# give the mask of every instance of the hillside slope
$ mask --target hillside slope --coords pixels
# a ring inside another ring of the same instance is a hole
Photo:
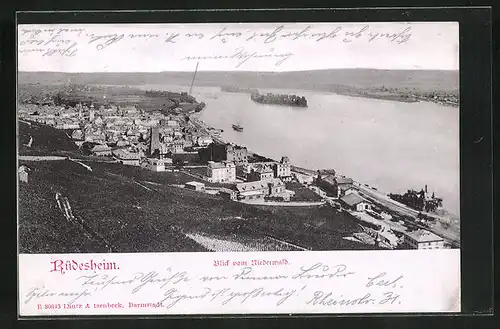
[[[189,238],[188,234],[202,234],[224,239],[231,237],[255,239],[264,233],[313,250],[360,249],[371,249],[372,247],[345,240],[344,236],[358,230],[356,223],[335,213],[332,208],[304,208],[299,211],[272,209],[259,209],[253,206],[225,200],[204,193],[168,186],[169,173],[153,173],[140,168],[127,167],[119,164],[85,163],[93,167],[91,172],[75,162],[64,160],[41,162],[21,162],[31,168],[28,183],[21,182],[19,188],[19,231],[20,253],[137,252],[180,252],[206,251],[206,249]],[[149,181],[137,179],[137,171],[143,171],[141,178]]]
[[[78,151],[78,147],[71,138],[67,135],[65,131],[56,129],[52,127],[34,122],[30,122],[18,121],[18,135],[19,155],[47,154],[60,153],[60,151],[66,152],[69,151],[74,152]],[[27,146],[30,140],[30,137],[34,138],[30,147]]]

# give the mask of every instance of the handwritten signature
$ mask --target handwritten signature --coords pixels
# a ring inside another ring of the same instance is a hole
[[[236,60],[236,64],[235,67],[238,68],[252,59],[279,59],[273,64],[278,67],[295,54],[289,52],[279,53],[275,53],[273,49],[266,53],[254,51],[248,51],[243,47],[239,47],[232,54],[226,55],[220,55],[198,56],[184,56],[181,60],[197,61],[204,60]]]

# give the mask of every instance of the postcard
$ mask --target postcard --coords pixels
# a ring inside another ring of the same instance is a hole
[[[200,315],[404,313],[460,313],[459,64],[459,31],[457,22],[287,23],[85,24],[21,24],[17,26],[18,238],[19,317],[102,315]]]

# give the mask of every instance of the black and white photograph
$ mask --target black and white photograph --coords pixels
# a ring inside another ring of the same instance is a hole
[[[457,22],[365,22],[353,23],[56,24],[19,24],[17,33],[18,233],[20,254],[221,252],[460,249],[459,52],[459,27]]]

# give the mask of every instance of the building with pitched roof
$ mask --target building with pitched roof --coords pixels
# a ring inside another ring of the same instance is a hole
[[[267,195],[267,191],[268,187],[266,182],[262,181],[256,181],[252,182],[247,182],[236,184],[237,196],[238,200],[250,200],[263,199]]]
[[[358,191],[350,185],[348,185],[342,184],[344,185],[339,185],[338,188],[339,195],[338,196],[339,198],[349,194],[352,193],[358,193]]]
[[[270,179],[274,178],[274,172],[271,166],[269,166],[262,164],[264,165],[259,165],[253,166],[253,167],[250,172],[250,173],[247,174],[247,180],[250,181],[257,181]]]
[[[223,161],[227,161],[234,162],[237,166],[247,164],[248,162],[248,148],[230,144],[222,144],[212,143],[206,148],[201,149],[199,152],[200,158],[203,161],[214,161],[218,162]]]
[[[141,165],[145,168],[152,171],[158,172],[162,172],[166,170],[166,164],[172,164],[172,160],[169,158],[145,158],[141,160]]]
[[[112,154],[112,148],[106,145],[102,144],[96,144],[90,151],[93,155],[100,156],[107,156]]]
[[[286,179],[290,179],[291,177],[291,165],[290,161],[288,157],[285,156],[281,158],[280,162],[275,163],[273,167],[274,171],[274,176],[277,178]]]
[[[122,164],[139,166],[141,157],[139,153],[133,153],[123,149],[117,149],[112,152],[113,155],[118,162]]]
[[[286,201],[290,200],[290,198],[295,192],[286,190],[284,182],[278,178],[272,178],[270,179],[262,180],[242,183],[236,184],[237,196],[238,200],[249,200],[262,199],[266,197],[279,197]]]
[[[185,186],[187,188],[195,191],[204,192],[205,190],[205,184],[199,182],[193,181],[186,183]]]
[[[437,235],[431,232],[421,229],[409,232],[404,232],[402,247],[410,249],[444,249],[444,239]]]
[[[366,200],[357,194],[355,193],[350,193],[340,198],[341,203],[347,208],[356,211],[363,211],[371,209],[371,203],[370,203]]]
[[[207,172],[208,181],[214,183],[232,183],[236,181],[236,167],[234,163],[227,161],[218,162],[208,161]]]

